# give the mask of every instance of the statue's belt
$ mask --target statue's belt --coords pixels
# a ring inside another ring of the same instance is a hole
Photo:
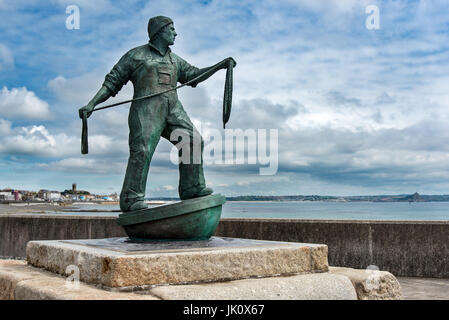
[[[179,89],[185,86],[190,85],[195,86],[205,78],[212,74],[221,69],[221,63],[218,63],[200,75],[183,84],[176,87],[152,94],[128,100],[97,108],[91,111],[93,112],[113,107],[127,103],[141,100],[146,99]],[[232,62],[229,58],[228,62],[225,83],[224,91],[223,108],[223,129],[230,118],[232,103],[233,79],[233,67]],[[82,126],[81,149],[81,154],[88,154],[88,131],[87,112],[83,112],[82,117]]]

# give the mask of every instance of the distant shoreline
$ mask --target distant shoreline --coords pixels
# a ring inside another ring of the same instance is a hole
[[[353,196],[327,196],[311,195],[307,196],[301,195],[279,196],[269,196],[251,195],[231,197],[226,197],[226,201],[231,202],[263,202],[267,203],[274,202],[328,202],[337,203],[360,202],[375,202],[373,203],[383,202],[449,202],[449,195],[421,195],[418,193],[408,195],[404,194],[400,195],[387,195]],[[50,202],[40,201],[15,201],[9,200],[7,201],[0,201],[0,204],[9,204],[18,206],[35,205],[51,205],[62,206],[85,205],[119,205],[119,201],[61,201]],[[146,199],[147,204],[160,205],[170,202],[181,200],[178,198],[154,198]]]

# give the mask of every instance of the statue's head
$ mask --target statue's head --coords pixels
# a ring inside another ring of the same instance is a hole
[[[158,38],[161,39],[169,45],[173,45],[175,40],[176,34],[172,19],[164,16],[157,16],[149,19],[148,26],[148,34],[151,42]]]

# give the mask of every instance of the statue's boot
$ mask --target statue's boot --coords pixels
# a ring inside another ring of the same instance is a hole
[[[148,208],[148,204],[141,200],[142,201],[137,201],[132,204],[128,206],[121,205],[121,208],[122,212],[127,212],[139,210]]]
[[[208,187],[206,187],[204,188],[193,197],[195,198],[200,197],[207,196],[213,193],[213,189]]]
[[[208,187],[204,187],[204,188],[198,191],[195,191],[185,192],[180,196],[181,200],[185,200],[195,198],[207,196],[213,193],[213,189]]]
[[[136,202],[130,206],[129,211],[133,211],[137,210],[144,209],[148,208],[148,204],[143,201],[140,201]]]

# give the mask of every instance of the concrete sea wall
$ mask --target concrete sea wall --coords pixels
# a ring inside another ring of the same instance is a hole
[[[126,236],[124,230],[115,222],[115,217],[70,216],[43,214],[12,214],[8,215],[0,215],[0,257],[13,258],[26,258],[26,242],[33,240],[91,239],[124,236]]]
[[[346,220],[298,220],[276,219],[223,219],[220,224],[216,234],[231,237],[245,237],[255,239],[315,243],[328,245],[329,265],[364,269],[371,265],[377,266],[381,270],[389,271],[396,276],[415,277],[449,278],[449,221],[368,221]]]
[[[329,265],[362,269],[374,265],[397,276],[418,277],[449,278],[449,221],[372,221],[338,220],[262,219],[222,219],[215,235],[229,237],[324,244],[328,245],[329,257]],[[97,217],[32,214],[13,214],[9,215],[0,215],[0,257],[25,258],[25,244],[31,240],[81,239],[90,239],[125,236],[123,229],[115,223],[115,217]]]

